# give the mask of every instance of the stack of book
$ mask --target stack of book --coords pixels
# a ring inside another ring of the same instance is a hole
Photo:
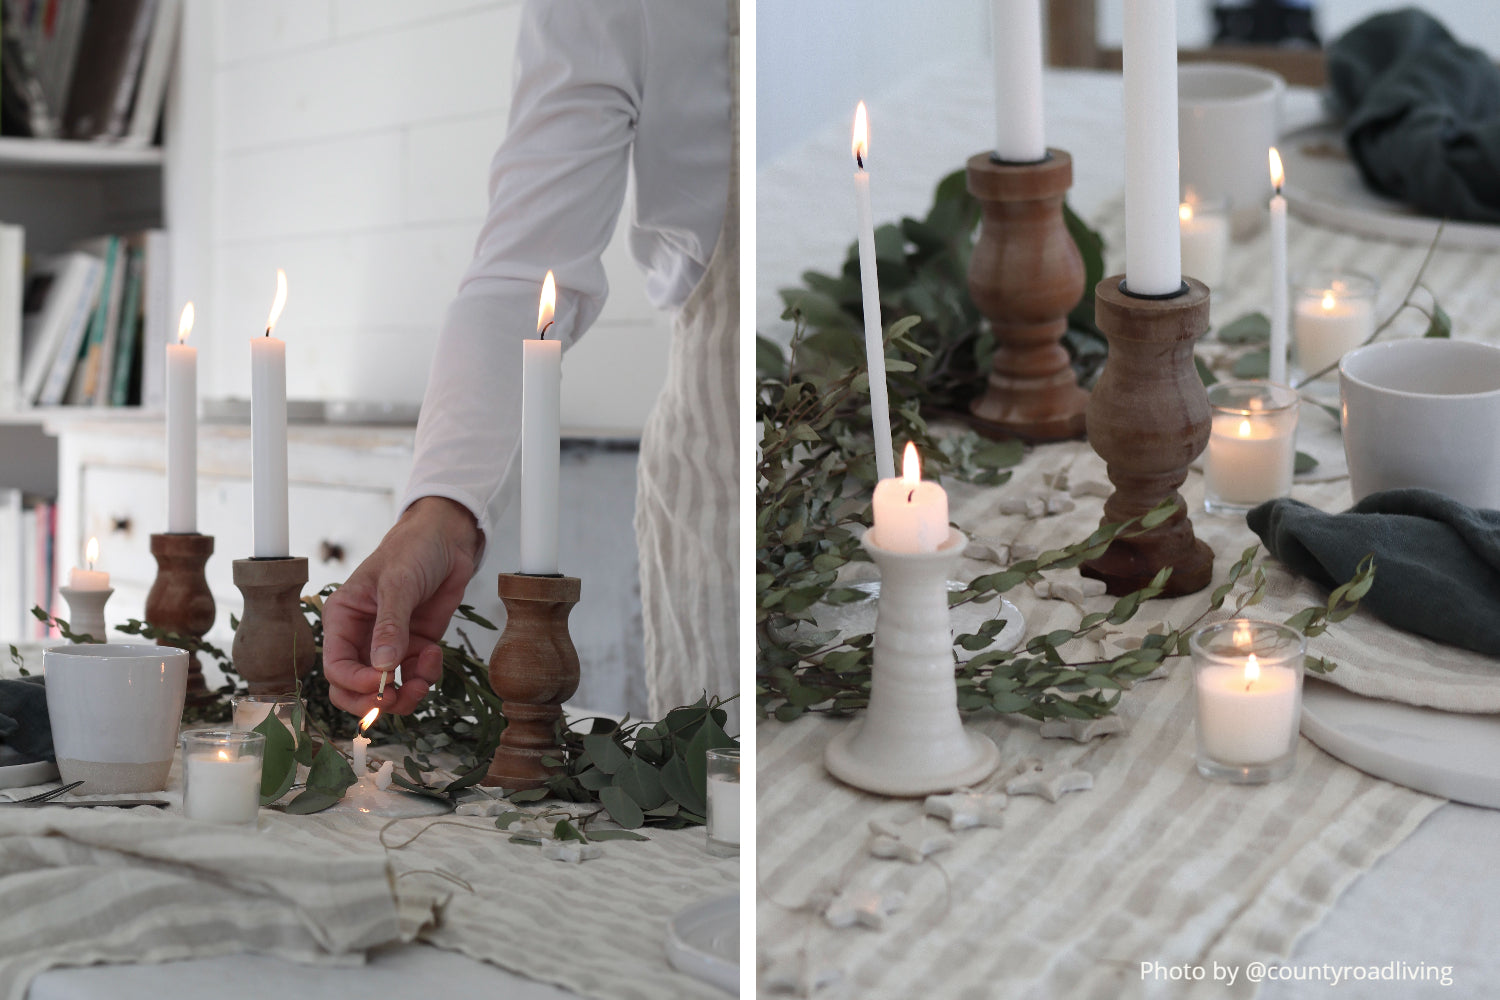
[[[143,146],[155,141],[180,18],[181,0],[4,0],[0,8],[0,79],[0,133],[37,138],[97,141]]]
[[[159,404],[164,346],[174,334],[170,312],[166,234],[160,229],[90,240],[67,252],[37,261],[25,281],[24,297],[20,294],[21,236],[18,227],[0,226],[0,404],[13,409],[35,406],[78,405],[111,406]]]
[[[0,642],[7,643],[48,637],[48,627],[32,615],[31,608],[40,607],[51,613],[54,606],[52,598],[55,588],[53,555],[56,532],[56,507],[52,502],[25,495],[16,489],[0,489],[0,598]]]

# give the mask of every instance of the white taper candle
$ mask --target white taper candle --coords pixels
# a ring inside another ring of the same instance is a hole
[[[556,337],[545,339],[555,310],[555,283],[552,271],[547,271],[538,314],[538,338],[523,340],[520,508],[520,571],[525,574],[554,575],[559,572],[558,517],[560,466],[560,383],[561,343]]]
[[[1126,202],[1126,289],[1135,295],[1154,296],[1175,294],[1182,285],[1179,224],[1178,121],[1175,0],[1125,0],[1123,46]]]
[[[264,335],[251,339],[251,410],[253,553],[256,558],[285,558],[289,556],[287,434],[285,343],[271,335],[285,302],[286,280],[284,271],[277,269],[278,289]]]
[[[856,163],[854,179],[858,219],[858,239],[866,350],[877,475],[877,481],[894,478],[895,472],[886,375],[873,220],[867,168],[869,141],[866,106],[860,101],[856,111],[853,139],[853,152]]]
[[[1041,161],[1046,155],[1043,118],[1041,0],[991,0],[992,56],[995,77],[996,155],[1002,161],[1020,163]]]
[[[188,302],[181,313],[177,343],[166,345],[165,375],[167,506],[167,532],[172,533],[196,533],[196,477],[197,471],[196,430],[196,372],[197,350],[185,343],[194,323],[193,303]]]

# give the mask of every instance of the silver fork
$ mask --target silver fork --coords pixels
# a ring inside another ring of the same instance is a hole
[[[82,785],[84,781],[80,780],[52,789],[38,793],[26,798],[17,800],[0,800],[0,805],[33,805],[46,803]]]

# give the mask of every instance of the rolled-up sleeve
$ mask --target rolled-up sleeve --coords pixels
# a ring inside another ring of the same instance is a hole
[[[523,11],[507,135],[491,163],[489,213],[478,236],[474,257],[448,310],[440,332],[416,434],[415,458],[402,508],[423,496],[445,496],[470,509],[488,539],[518,450],[522,339],[534,336],[538,297],[546,270],[553,270],[559,291],[555,326],[548,332],[568,345],[589,328],[603,308],[608,288],[601,257],[614,232],[624,197],[645,71],[645,30],[642,4],[623,0],[530,0]]]

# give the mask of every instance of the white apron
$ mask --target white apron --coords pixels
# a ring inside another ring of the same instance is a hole
[[[739,118],[738,95],[739,37],[738,1],[730,0],[731,115],[732,153],[728,201],[720,234],[706,272],[675,318],[666,383],[642,431],[635,523],[639,555],[649,710],[653,719],[704,694],[727,697],[739,691],[738,636],[738,510]]]

